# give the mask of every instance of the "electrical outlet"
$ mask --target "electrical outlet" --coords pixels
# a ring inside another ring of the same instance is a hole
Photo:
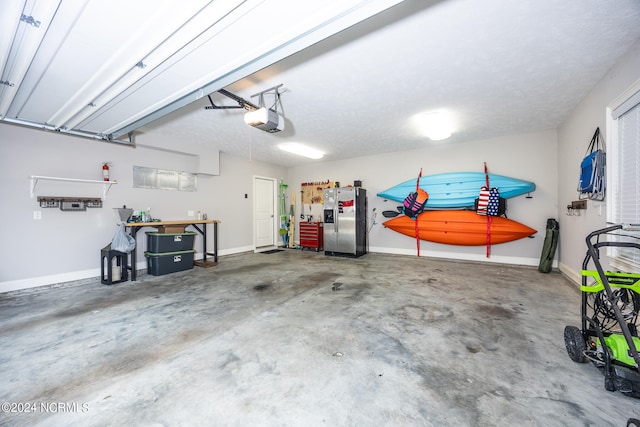
[[[194,217],[194,211],[192,210],[188,210],[187,215],[189,217]]]
[[[41,218],[41,211],[33,211],[33,219],[36,220],[41,220],[42,216]]]

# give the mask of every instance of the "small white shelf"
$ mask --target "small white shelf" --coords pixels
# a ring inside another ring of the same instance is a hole
[[[33,198],[35,197],[35,189],[39,180],[57,181],[70,182],[80,183],[95,184],[102,184],[102,201],[106,200],[106,196],[112,185],[117,184],[117,181],[104,181],[96,180],[78,179],[72,178],[54,177],[33,175],[29,177],[30,183],[30,197]]]

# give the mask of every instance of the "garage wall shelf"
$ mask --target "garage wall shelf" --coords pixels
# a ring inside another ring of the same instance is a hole
[[[57,181],[91,184],[97,184],[102,185],[102,201],[106,200],[106,196],[112,185],[117,184],[117,181],[105,181],[97,180],[77,179],[73,178],[53,177],[45,176],[33,175],[29,177],[30,183],[30,197],[33,198],[35,197],[35,190],[37,185],[40,180]]]

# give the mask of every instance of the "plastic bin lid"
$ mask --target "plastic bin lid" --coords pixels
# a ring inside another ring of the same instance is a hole
[[[170,256],[173,255],[186,254],[193,253],[196,251],[194,250],[185,250],[185,251],[165,252],[160,253],[144,252],[145,256],[150,257]]]
[[[196,235],[196,232],[194,232],[189,231],[189,232],[174,233],[170,233],[150,232],[146,232],[147,235],[158,236],[166,236],[185,235]]]

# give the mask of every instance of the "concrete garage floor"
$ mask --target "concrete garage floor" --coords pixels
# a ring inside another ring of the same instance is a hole
[[[559,273],[541,274],[534,268],[373,254],[356,259],[326,257],[321,253],[287,250],[273,254],[245,254],[221,258],[219,265],[157,277],[141,274],[138,281],[108,286],[95,283],[0,295],[1,370],[0,401],[4,402],[0,425],[85,426],[546,426],[624,426],[629,417],[640,418],[640,401],[604,389],[602,375],[590,364],[576,364],[569,359],[564,348],[563,329],[566,324],[578,325],[580,292]]]

